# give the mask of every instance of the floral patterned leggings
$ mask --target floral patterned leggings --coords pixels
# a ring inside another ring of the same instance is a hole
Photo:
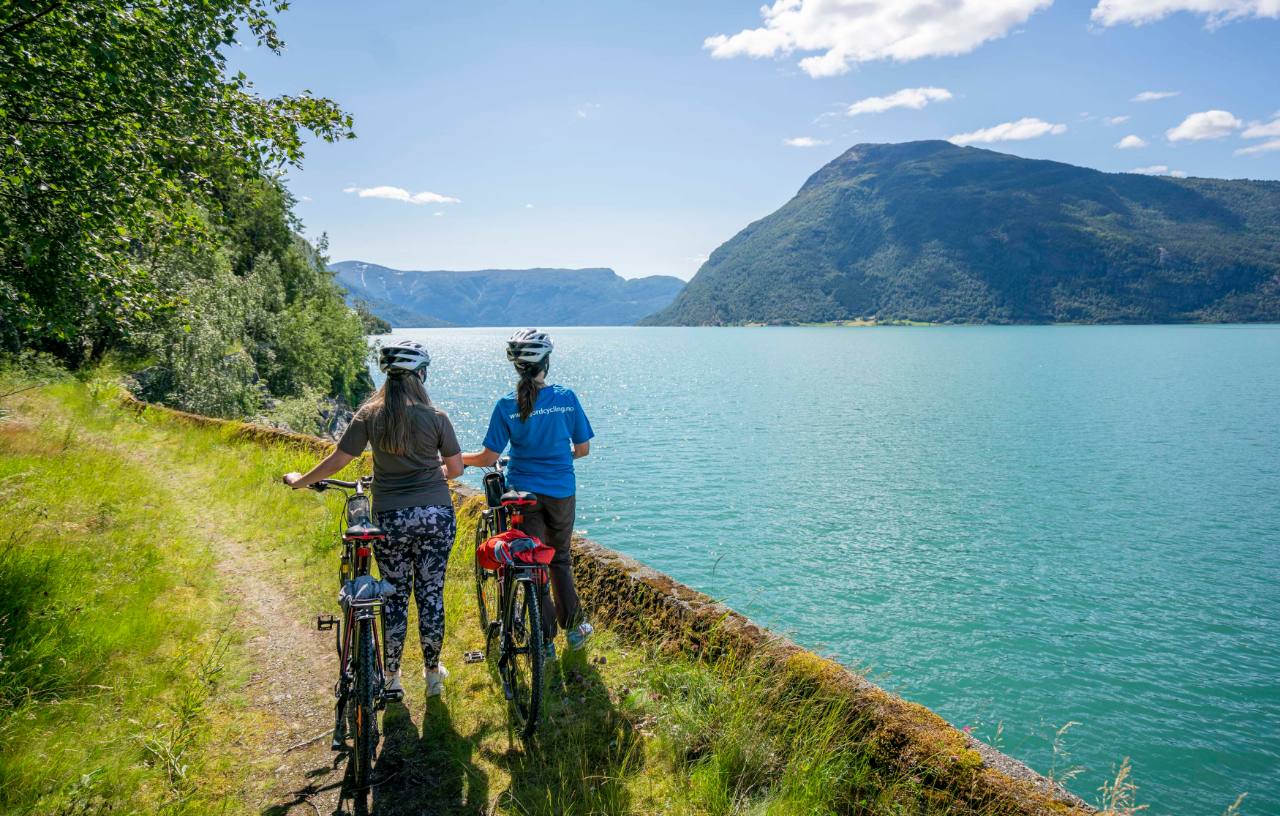
[[[412,592],[416,600],[419,618],[419,632],[425,667],[437,667],[444,637],[445,622],[443,593],[446,568],[456,531],[456,521],[453,506],[434,505],[401,508],[377,513],[377,523],[386,534],[386,540],[374,541],[374,553],[381,576],[395,586],[395,594],[384,601],[385,668],[389,674],[398,671],[407,634],[409,597]]]

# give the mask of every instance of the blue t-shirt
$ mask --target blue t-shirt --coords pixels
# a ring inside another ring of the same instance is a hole
[[[594,433],[576,395],[571,389],[557,385],[547,385],[540,390],[533,412],[524,423],[520,419],[515,392],[509,393],[496,403],[484,442],[484,447],[501,455],[509,444],[511,449],[507,480],[510,488],[558,498],[566,498],[576,493],[572,446],[593,439]]]

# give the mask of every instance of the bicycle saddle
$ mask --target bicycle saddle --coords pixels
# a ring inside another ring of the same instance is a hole
[[[345,530],[344,537],[350,539],[364,539],[381,538],[385,535],[382,529],[366,521],[355,521]]]
[[[501,495],[501,504],[504,506],[514,506],[526,509],[531,509],[537,505],[538,501],[536,494],[520,491],[510,490]]]

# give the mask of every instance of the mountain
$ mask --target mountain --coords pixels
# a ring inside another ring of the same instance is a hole
[[[935,322],[1148,322],[1280,320],[1280,182],[1158,177],[1100,171],[935,141],[857,145],[815,173],[783,208],[748,226],[716,250],[671,306],[642,322],[653,325],[819,322],[865,318]]]
[[[536,325],[541,326],[602,325],[629,325],[669,305],[685,284],[680,279],[663,275],[627,280],[606,268],[455,271],[401,271],[359,261],[345,261],[329,265],[351,300],[365,302],[372,312],[397,327],[480,326]]]

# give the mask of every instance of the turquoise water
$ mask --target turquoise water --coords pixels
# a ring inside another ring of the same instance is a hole
[[[871,672],[872,678],[1044,771],[1084,768],[1069,786],[1088,799],[1126,755],[1151,813],[1219,814],[1243,791],[1246,814],[1280,814],[1280,327],[967,327],[961,328],[557,329],[552,379],[577,389],[598,433],[591,457],[580,464],[579,527],[593,537],[703,590],[810,647]],[[428,344],[434,359],[428,388],[453,418],[465,447],[478,447],[494,397],[512,386],[500,343],[506,330],[402,330]],[[1069,757],[1053,753],[1054,731],[1076,721],[1060,742]]]

